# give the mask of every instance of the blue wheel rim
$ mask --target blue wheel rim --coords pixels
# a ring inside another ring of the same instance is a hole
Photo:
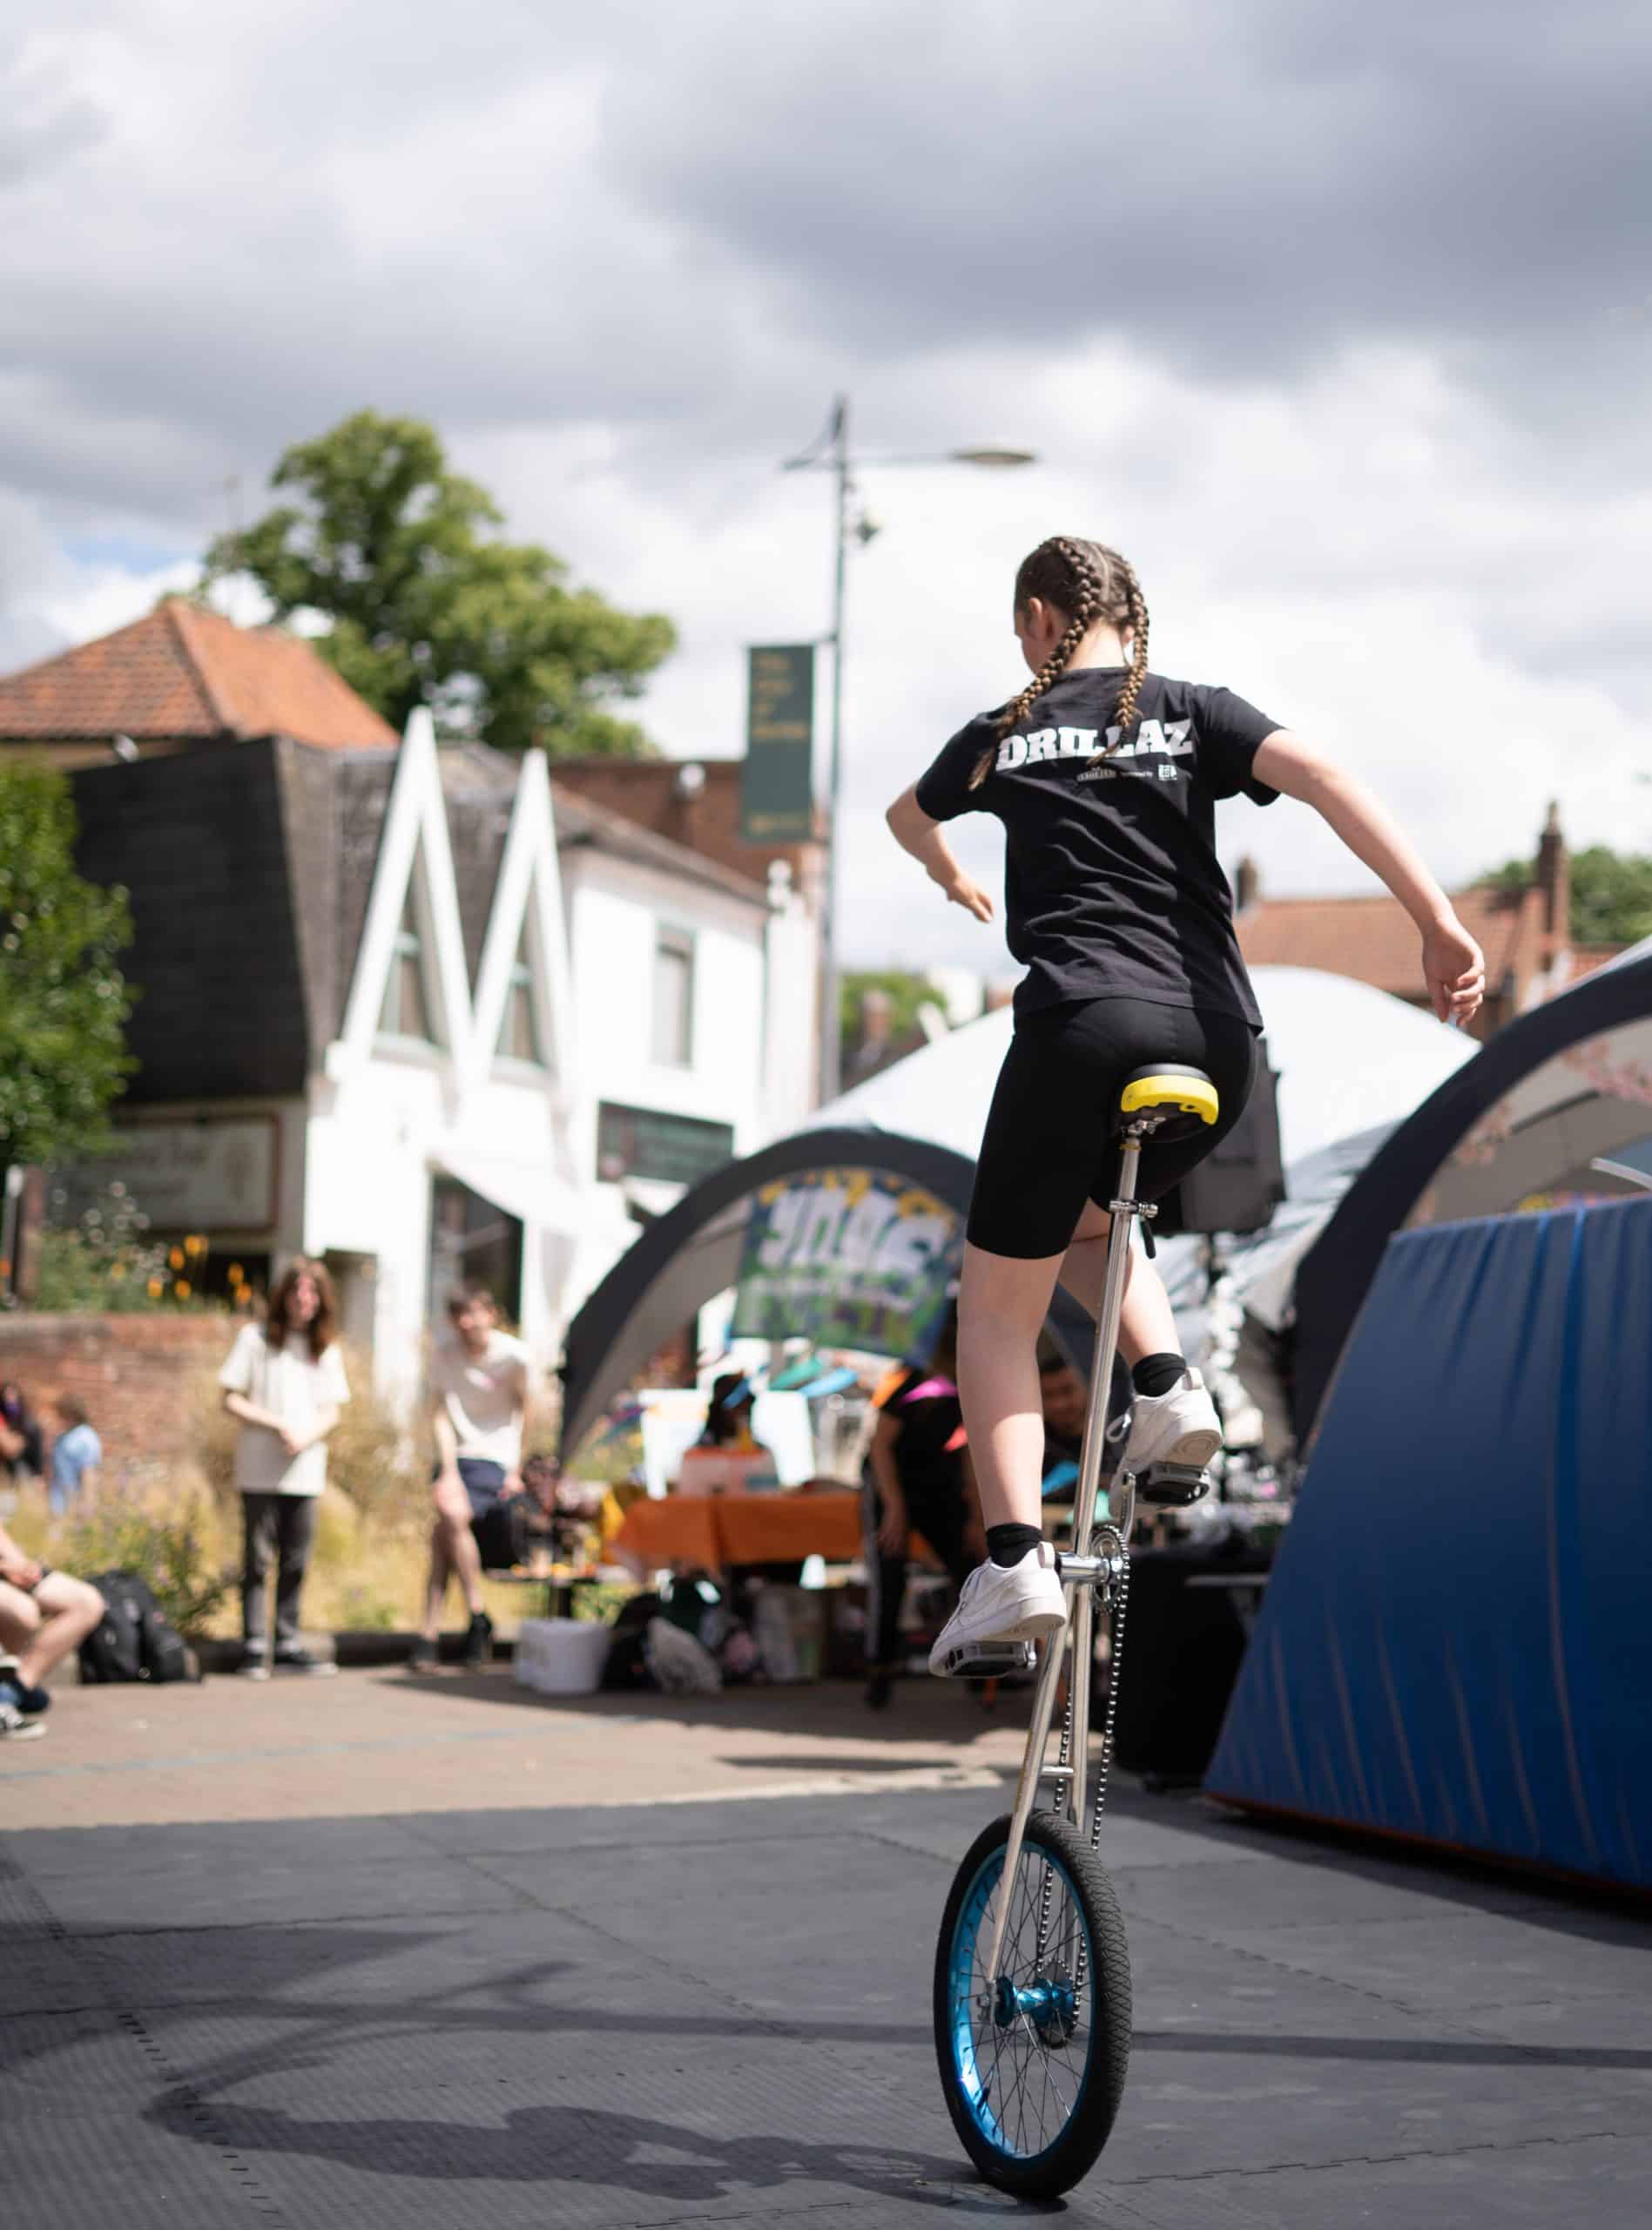
[[[1094,1948],[1084,1909],[1070,1876],[1058,1857],[1042,1846],[1022,1845],[1004,1964],[1030,1989],[1047,1986],[1053,1976],[1062,1989],[1075,1982],[1072,1954],[1077,1952],[1082,1979],[1077,1985],[1075,2025],[1057,2052],[1045,2047],[1025,2017],[1002,2028],[982,2005],[985,1978],[976,1965],[989,1948],[993,1895],[1002,1875],[1002,1847],[983,1859],[961,1904],[948,1954],[947,2032],[953,2081],[983,2141],[1010,2160],[1036,2162],[1055,2145],[1080,2108],[1089,2084],[1096,2024],[1086,2016],[1097,1982]],[[1060,1939],[1061,1955],[1047,1956],[1042,1974],[1027,1971],[1027,1944],[1015,1927],[1018,1910],[1032,1916],[1028,1879],[1042,1882],[1047,1869],[1052,1881],[1053,1935]],[[1028,2144],[1026,2124],[1031,2111],[1039,2142]],[[1053,2129],[1042,2118],[1053,2106],[1059,2115]]]

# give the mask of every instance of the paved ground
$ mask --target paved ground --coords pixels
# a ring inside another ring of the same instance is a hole
[[[915,1684],[890,1720],[867,1720],[851,1690],[734,1696],[694,1707],[522,1700],[502,1674],[424,1686],[360,1672],[325,1683],[63,1695],[47,1741],[0,1748],[0,2184],[7,2223],[191,2230],[651,2225],[807,2220],[821,2230],[1015,2213],[968,2173],[937,2095],[927,2001],[934,1935],[952,1866],[995,1809],[1015,1735],[939,1684]],[[1125,1787],[1104,1845],[1130,1926],[1137,2017],[1130,2085],[1114,2143],[1064,2213],[1075,2225],[1411,2230],[1532,2225],[1622,2230],[1652,2220],[1652,1927],[1532,1886],[1264,1832],[1185,1799],[1150,1799]]]

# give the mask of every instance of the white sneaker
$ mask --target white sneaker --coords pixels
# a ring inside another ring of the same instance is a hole
[[[1066,1621],[1066,1598],[1055,1570],[1055,1550],[1045,1541],[1008,1568],[988,1560],[970,1574],[964,1583],[958,1605],[933,1646],[928,1661],[931,1673],[946,1674],[948,1659],[961,1646],[990,1642],[1042,1639],[1060,1630]]]
[[[1123,1467],[1139,1476],[1156,1464],[1165,1463],[1202,1470],[1223,1446],[1223,1430],[1215,1406],[1197,1369],[1187,1368],[1181,1381],[1163,1395],[1135,1395],[1131,1432],[1123,1460]]]

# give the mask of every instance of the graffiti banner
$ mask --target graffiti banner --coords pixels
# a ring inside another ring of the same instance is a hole
[[[732,1331],[737,1335],[777,1340],[804,1336],[823,1348],[842,1347],[893,1356],[923,1357],[938,1332],[961,1253],[962,1220],[954,1209],[924,1189],[899,1178],[864,1168],[839,1167],[809,1172],[770,1185],[753,1196],[749,1214]]]

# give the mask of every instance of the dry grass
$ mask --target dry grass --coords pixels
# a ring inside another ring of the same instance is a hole
[[[138,1571],[148,1581],[170,1618],[193,1634],[225,1638],[240,1632],[241,1509],[233,1479],[237,1423],[223,1409],[213,1373],[204,1370],[190,1397],[184,1436],[191,1456],[175,1467],[151,1462],[109,1470],[94,1497],[61,1520],[50,1517],[44,1488],[25,1488],[7,1528],[26,1551],[64,1570],[87,1574],[118,1567]],[[316,1632],[411,1630],[421,1618],[428,1550],[429,1487],[418,1450],[372,1391],[370,1368],[361,1356],[346,1355],[353,1395],[328,1445],[328,1488],[321,1498],[303,1604],[304,1624]],[[501,1635],[513,1635],[522,1617],[536,1612],[540,1600],[534,1589],[484,1580],[489,1611]],[[462,1603],[452,1588],[444,1612],[447,1625],[462,1624]]]

